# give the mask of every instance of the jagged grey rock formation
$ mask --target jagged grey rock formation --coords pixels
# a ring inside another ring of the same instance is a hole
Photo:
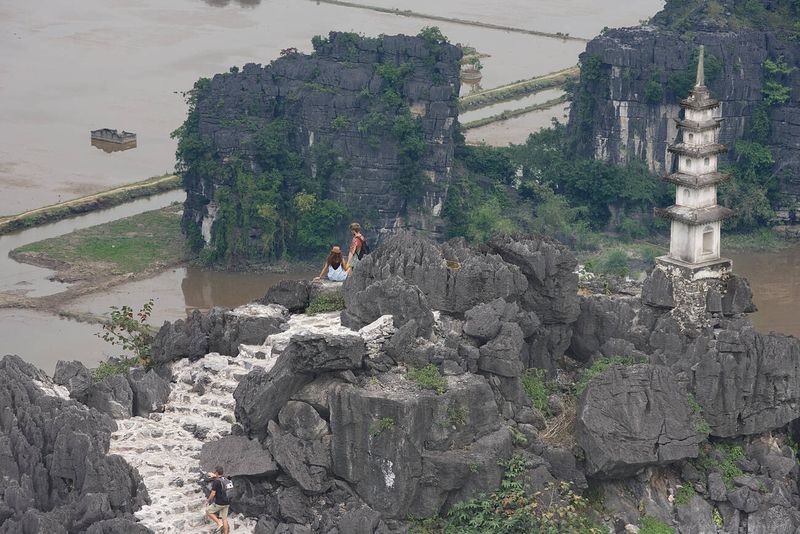
[[[288,310],[279,304],[249,304],[230,310],[214,308],[205,315],[195,310],[189,318],[171,323],[166,321],[155,337],[152,347],[152,356],[155,362],[162,364],[182,358],[198,358],[210,352],[217,352],[228,355],[238,354],[240,344],[262,344],[268,336],[283,331],[289,316]]]
[[[311,55],[290,52],[266,66],[247,63],[240,72],[216,75],[198,96],[197,109],[200,138],[210,144],[216,163],[224,168],[233,152],[257,175],[263,170],[253,140],[255,133],[269,123],[285,120],[291,124],[288,140],[291,148],[302,154],[308,176],[317,174],[317,153],[329,151],[348,163],[342,171],[333,174],[321,194],[350,206],[357,206],[362,214],[375,214],[371,222],[377,229],[393,229],[399,226],[441,232],[440,216],[453,165],[454,135],[456,123],[461,51],[450,44],[429,45],[424,39],[400,35],[363,38],[351,33],[334,33]],[[420,159],[421,172],[426,176],[420,209],[411,206],[406,214],[406,200],[395,184],[404,172],[400,143],[392,133],[391,124],[370,126],[370,115],[386,113],[382,95],[389,88],[394,89],[402,101],[420,121],[425,148]],[[209,234],[213,231],[216,209],[215,193],[227,187],[223,171],[201,175],[191,171],[186,177],[187,197],[183,222]],[[376,65],[399,69],[410,68],[408,78],[395,87],[381,76]],[[252,240],[260,239],[256,228]]]
[[[136,524],[130,515],[150,500],[138,472],[119,457],[108,455],[110,436],[117,426],[110,417],[66,398],[66,391],[61,390],[64,397],[54,396],[57,387],[45,374],[16,356],[7,356],[0,360],[0,403],[3,413],[0,429],[0,472],[4,480],[0,494],[0,530],[3,534],[32,533],[58,533],[77,534],[90,528],[92,532],[150,532]],[[62,376],[80,376],[80,368],[76,373],[66,372],[62,365]]]
[[[433,325],[433,315],[426,297],[419,288],[409,284],[401,277],[396,275],[386,279],[378,281],[357,292],[353,292],[348,289],[344,291],[346,308],[342,313],[342,324],[355,329],[360,328],[384,315],[392,315],[395,327],[399,328],[413,320],[415,328],[414,337],[428,337],[431,333],[431,329]]]
[[[693,415],[685,393],[667,368],[645,364],[629,366],[614,366],[589,382],[579,402],[576,429],[576,437],[586,456],[587,474],[602,477],[621,477],[628,476],[649,465],[660,465],[698,456],[698,445],[705,437],[695,429]]]
[[[317,333],[294,335],[269,371],[258,369],[250,373],[239,385],[234,393],[237,419],[247,432],[255,436],[262,437],[266,435],[268,423],[276,418],[286,402],[304,386],[312,381],[314,377],[327,372],[343,371],[360,368],[366,349],[363,339],[355,334],[332,334],[326,335]]]
[[[646,26],[608,30],[588,43],[581,61],[593,63],[593,68],[584,70],[577,92],[579,103],[570,107],[569,132],[577,138],[580,154],[621,164],[633,158],[646,161],[652,171],[664,174],[670,161],[666,146],[675,139],[676,127],[671,118],[678,116],[678,101],[686,95],[680,79],[693,80],[690,65],[692,55],[702,43],[706,51],[706,82],[716,98],[722,102],[722,125],[720,142],[731,146],[742,137],[755,109],[763,99],[763,91],[768,80],[764,72],[764,60],[782,58],[789,65],[796,65],[800,54],[800,46],[783,32],[767,23],[759,29],[740,29],[727,26],[726,22],[741,6],[734,1],[724,0],[716,4],[726,13],[713,18],[692,16],[678,30],[670,29],[675,22],[669,5]],[[795,141],[800,135],[800,99],[794,91],[785,103],[774,106],[769,110],[770,133],[768,143],[776,162],[774,173],[779,178],[781,190],[787,195],[785,207],[779,214],[788,222],[794,221],[796,214],[792,204],[800,192],[800,148]],[[791,88],[798,84],[800,73],[792,71],[783,83]],[[647,85],[654,81],[663,93],[655,103]],[[708,5],[698,1],[694,11],[700,15]],[[767,11],[778,7],[771,2],[758,2],[759,9],[765,3]],[[674,3],[672,11],[681,11],[687,3]],[[709,69],[711,55],[720,70]]]

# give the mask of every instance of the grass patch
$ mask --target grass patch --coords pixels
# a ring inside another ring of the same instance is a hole
[[[547,374],[544,369],[531,368],[526,370],[521,377],[521,381],[524,389],[533,406],[546,417],[552,416],[548,401],[549,395],[555,392],[555,384],[546,378]]]
[[[689,484],[683,484],[678,490],[675,495],[674,502],[678,505],[686,505],[696,494],[695,489]]]
[[[433,390],[438,394],[443,394],[447,389],[447,381],[439,372],[438,368],[431,363],[426,366],[418,369],[409,369],[407,376],[409,380],[414,382],[423,389]]]
[[[575,384],[575,391],[577,396],[580,397],[588,384],[593,378],[601,374],[614,365],[622,365],[624,366],[644,363],[640,360],[632,357],[615,356],[608,358],[602,358],[595,361],[590,367],[583,370]]]
[[[319,313],[333,312],[343,310],[345,307],[344,297],[342,291],[334,291],[336,292],[321,294],[311,300],[305,311],[306,314],[311,315]]]
[[[186,253],[180,227],[180,212],[182,207],[179,203],[163,209],[151,211],[104,224],[73,232],[66,235],[37,242],[16,249],[13,254],[34,254],[41,259],[72,265],[80,263],[100,262],[113,264],[115,272],[124,273],[134,273],[141,272],[157,264],[172,265],[185,260]]]
[[[748,233],[724,235],[722,239],[726,249],[737,251],[755,251],[760,252],[779,251],[789,246],[790,241],[768,228],[761,228]]]
[[[639,526],[639,534],[675,534],[675,530],[660,519],[650,516],[644,516],[641,520]]]

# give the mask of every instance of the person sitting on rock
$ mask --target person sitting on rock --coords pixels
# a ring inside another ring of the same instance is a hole
[[[355,222],[350,224],[350,230],[353,237],[350,246],[346,269],[348,276],[352,270],[360,261],[367,250],[366,239],[361,233],[361,227],[359,223]]]
[[[207,498],[206,516],[211,519],[217,526],[213,534],[229,534],[229,525],[227,517],[229,510],[230,501],[228,493],[233,487],[232,482],[223,476],[223,468],[220,466],[216,466],[213,471],[207,474],[212,479],[211,490]]]
[[[348,274],[345,268],[342,255],[341,248],[339,245],[334,245],[331,249],[329,254],[326,259],[320,274],[314,279],[317,280],[324,278],[326,278],[331,281],[338,282],[342,282],[346,279]]]

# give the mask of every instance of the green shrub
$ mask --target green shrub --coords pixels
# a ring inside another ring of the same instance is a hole
[[[675,534],[675,530],[660,519],[650,516],[644,516],[641,520],[639,526],[640,527],[639,534]]]
[[[718,443],[713,445],[707,445],[701,449],[697,459],[693,461],[694,465],[702,472],[706,474],[710,472],[718,472],[722,475],[725,486],[731,490],[734,486],[734,479],[744,474],[741,468],[736,465],[736,461],[745,457],[743,447],[739,446],[722,443]]]
[[[625,251],[621,250],[615,250],[610,252],[603,263],[602,268],[603,272],[611,275],[623,277],[629,275],[628,257]]]
[[[531,368],[524,371],[521,377],[521,381],[524,389],[533,406],[546,417],[552,416],[548,401],[548,397],[555,389],[553,382],[547,379],[547,370]]]
[[[619,232],[625,241],[629,241],[646,238],[649,233],[647,226],[640,221],[629,217],[624,217],[621,221],[619,227]]]
[[[696,400],[693,394],[689,393],[687,396],[687,401],[692,411],[698,419],[695,425],[695,431],[708,435],[711,431],[710,425],[704,417],[702,408]]]
[[[371,424],[369,428],[369,433],[371,437],[376,437],[386,430],[392,430],[395,426],[395,419],[392,417],[384,417],[379,420]]]
[[[142,365],[142,360],[134,357],[133,358],[111,359],[100,363],[96,368],[92,370],[92,378],[93,382],[98,382],[110,376],[117,375],[127,375],[127,374],[131,367]]]
[[[330,293],[321,294],[312,299],[305,311],[306,314],[311,315],[319,313],[333,312],[345,309],[345,305],[342,291],[341,290]]]
[[[125,305],[121,307],[110,306],[110,320],[102,326],[102,332],[95,335],[114,346],[120,346],[123,350],[132,352],[132,356],[127,357],[146,364],[150,357],[151,347],[153,339],[152,329],[148,322],[152,312],[154,300],[150,299],[136,312],[129,306]]]
[[[421,368],[408,370],[408,379],[416,383],[421,388],[435,391],[438,395],[444,393],[447,389],[447,381],[439,372],[438,368],[434,364],[430,364]]]
[[[676,505],[685,505],[696,495],[696,491],[690,484],[686,483],[679,488],[675,494],[674,501]]]
[[[582,370],[575,384],[575,392],[578,397],[582,394],[590,380],[604,372],[614,365],[622,365],[624,366],[637,364],[642,362],[636,358],[619,356],[615,356],[608,358],[601,358],[597,360],[588,368]]]
[[[594,513],[584,498],[574,493],[567,482],[553,483],[540,492],[530,495],[525,492],[524,477],[530,466],[527,460],[518,455],[508,460],[497,461],[505,470],[499,489],[491,494],[455,504],[444,517],[435,517],[417,522],[409,531],[414,534],[493,534],[528,533],[557,534],[561,533],[580,534],[605,534],[609,531],[593,517]],[[480,465],[470,464],[470,472],[477,472]]]
[[[651,80],[646,84],[644,94],[646,102],[653,105],[661,103],[663,99],[664,95],[664,90],[662,84],[656,80]]]

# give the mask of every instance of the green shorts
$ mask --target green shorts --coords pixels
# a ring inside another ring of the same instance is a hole
[[[358,257],[357,254],[358,253],[354,254],[348,266],[351,270],[352,269],[359,264],[358,263],[361,261]]]
[[[221,519],[227,518],[229,510],[229,505],[209,504],[206,510],[207,513],[216,514]]]

